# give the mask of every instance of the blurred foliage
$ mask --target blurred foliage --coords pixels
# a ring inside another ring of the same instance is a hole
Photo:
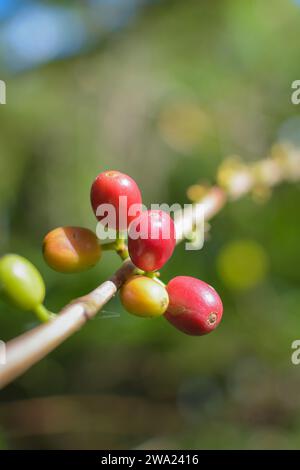
[[[300,19],[300,6],[290,0],[240,2],[236,0],[218,2],[192,0],[188,2],[165,0],[142,4],[138,15],[106,37],[96,38],[78,54],[15,74],[3,66],[0,79],[7,79],[7,105],[0,108],[0,244],[1,252],[16,252],[29,258],[41,271],[47,283],[47,308],[56,311],[72,299],[94,288],[117,268],[119,261],[114,255],[105,253],[100,264],[87,273],[67,276],[52,271],[43,263],[40,241],[47,231],[59,225],[83,225],[95,230],[96,224],[89,202],[90,185],[96,174],[105,169],[118,169],[131,175],[141,187],[146,204],[162,202],[188,203],[186,191],[191,184],[213,182],[218,166],[227,155],[238,154],[245,161],[253,161],[267,155],[271,146],[279,139],[289,140],[300,133],[299,109],[290,102],[291,83],[299,77],[298,43]],[[300,371],[291,362],[291,343],[300,333],[300,270],[299,184],[280,186],[264,204],[256,204],[251,197],[228,205],[212,222],[209,238],[201,252],[186,252],[182,244],[162,271],[164,281],[178,274],[196,276],[214,285],[222,297],[225,309],[222,324],[211,336],[197,338],[183,336],[162,319],[144,320],[125,314],[117,297],[107,305],[104,312],[0,394],[0,447],[16,448],[294,448],[300,445]],[[238,241],[252,247],[238,264],[226,264],[225,269],[234,279],[248,272],[252,281],[239,290],[231,289],[217,267],[231,243]],[[33,326],[34,317],[0,304],[1,339],[7,340]],[[263,269],[252,283],[255,258]],[[91,14],[87,20],[94,32],[97,25]],[[118,312],[121,316],[112,318],[106,312]],[[87,2],[83,15],[93,2]]]
[[[227,286],[237,290],[246,290],[250,289],[260,282],[264,280],[267,269],[267,261],[264,249],[260,245],[253,241],[244,240],[240,241],[238,240],[230,243],[223,248],[220,253],[217,261],[219,274],[223,281]]]

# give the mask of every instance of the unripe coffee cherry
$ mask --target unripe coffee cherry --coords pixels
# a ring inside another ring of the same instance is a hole
[[[99,174],[94,181],[91,188],[91,202],[94,213],[99,221],[105,223],[107,218],[107,209],[102,214],[96,213],[99,206],[108,204],[112,205],[115,210],[115,217],[108,221],[108,227],[118,230],[126,230],[129,224],[141,211],[142,197],[139,189],[135,181],[127,175],[118,171],[106,171]],[[120,220],[120,211],[123,215],[122,220]]]
[[[145,276],[134,276],[127,280],[121,289],[120,294],[121,301],[124,307],[128,312],[141,317],[157,317],[162,315],[167,309],[169,300],[168,298],[168,294],[164,286],[158,281]]]
[[[168,283],[167,288],[169,296],[169,306],[165,315],[166,319],[174,326],[185,333],[191,335],[204,335],[212,331],[217,327],[221,320],[223,312],[223,307],[222,302],[218,294],[211,286],[204,282],[195,278],[187,276],[179,276],[174,278]]]
[[[160,269],[168,260],[172,255],[176,242],[174,222],[166,212],[159,210],[149,210],[144,212],[139,216],[130,224],[128,234],[128,248],[131,259],[137,267],[145,271],[154,271]]]
[[[43,244],[43,254],[46,262],[54,270],[65,273],[71,273],[80,272],[90,268],[98,262],[101,256],[101,247],[95,234],[89,229],[78,227],[58,227],[47,234],[44,239]]]
[[[39,305],[43,303],[45,295],[45,287],[44,282],[39,272],[31,262],[21,256],[14,254],[7,254],[0,259],[0,294],[3,299],[10,302],[15,306],[23,310],[35,310]]]

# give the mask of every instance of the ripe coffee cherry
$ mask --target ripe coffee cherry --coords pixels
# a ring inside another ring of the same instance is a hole
[[[94,181],[91,188],[91,202],[93,210],[97,218],[100,222],[107,218],[107,213],[97,215],[97,210],[100,205],[106,204],[110,204],[114,207],[116,214],[116,219],[110,221],[109,227],[118,230],[126,230],[130,222],[140,213],[141,209],[142,199],[140,191],[135,181],[127,175],[118,171],[106,171],[99,174]],[[123,220],[119,220],[121,210],[123,215]],[[124,200],[125,198],[120,199],[121,196],[126,197],[128,200]],[[123,208],[124,201],[127,205]],[[131,207],[133,212],[129,212]],[[135,208],[131,206],[136,205]]]
[[[129,279],[126,282],[123,286],[120,293],[121,301],[124,307],[128,312],[141,317],[157,317],[162,315],[166,311],[169,301],[167,292],[164,286],[158,281],[145,276],[134,276]]]
[[[14,254],[7,254],[0,259],[0,294],[3,299],[10,302],[15,306],[23,310],[35,310],[43,302],[45,295],[45,287],[44,282],[39,272],[31,262],[21,256]]]
[[[78,227],[58,227],[47,234],[44,239],[43,244],[43,254],[46,262],[54,270],[65,273],[71,273],[80,272],[90,268],[98,262],[101,256],[101,247],[95,234],[89,229]]]
[[[130,224],[128,234],[128,247],[130,256],[134,264],[139,268],[145,271],[154,271],[160,269],[168,260],[172,255],[176,242],[174,222],[166,212],[159,210],[149,210],[144,212],[139,216]]]
[[[165,316],[170,323],[178,329],[189,335],[204,335],[212,331],[217,327],[221,320],[223,312],[223,307],[222,302],[218,294],[211,286],[204,282],[195,278],[187,276],[179,276],[174,278],[168,283],[167,288],[169,296],[169,306]]]

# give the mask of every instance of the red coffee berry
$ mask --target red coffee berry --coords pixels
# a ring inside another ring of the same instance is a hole
[[[166,212],[159,210],[149,210],[144,212],[139,216],[130,224],[128,232],[128,248],[131,259],[137,267],[145,271],[155,271],[161,268],[168,260],[172,255],[176,242],[174,222]]]
[[[140,191],[135,181],[127,175],[118,171],[106,171],[99,174],[94,181],[91,188],[91,202],[93,210],[97,218],[100,222],[107,218],[107,213],[97,215],[97,211],[98,207],[104,204],[111,204],[115,209],[116,215],[116,219],[109,222],[109,227],[118,230],[126,230],[129,224],[141,211],[141,207],[142,199]],[[120,211],[122,211],[121,201],[120,196],[127,197],[127,201],[123,197],[123,203],[127,203],[124,212],[123,220],[119,221]],[[135,204],[136,204],[134,213],[130,212],[130,208]]]
[[[175,327],[185,333],[191,335],[204,335],[212,331],[217,327],[221,320],[223,312],[223,307],[222,302],[218,294],[213,287],[198,279],[188,276],[179,276],[172,279],[167,286],[167,291],[169,295],[169,305],[165,317]]]

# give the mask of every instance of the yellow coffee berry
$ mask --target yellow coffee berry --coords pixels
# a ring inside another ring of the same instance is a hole
[[[142,317],[159,317],[165,312],[168,306],[169,302],[168,294],[163,284],[156,280],[145,276],[134,276],[127,280],[121,289],[120,295],[123,306],[130,313]]]

